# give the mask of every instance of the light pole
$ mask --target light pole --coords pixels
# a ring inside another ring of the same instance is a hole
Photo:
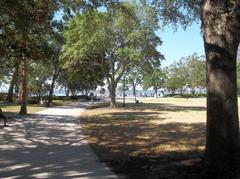
[[[40,99],[40,103],[43,104],[44,104],[44,103],[45,98],[44,100],[45,93],[45,88],[44,90],[45,86],[46,85],[42,84],[41,87]],[[41,94],[42,92],[42,96]]]
[[[163,88],[164,78],[162,77],[161,76],[160,81],[161,88]],[[164,96],[163,95],[163,92],[162,90],[160,95]]]
[[[40,102],[40,90],[39,83],[39,79],[40,78],[36,77],[37,85],[37,94],[38,92],[37,100],[39,104]]]
[[[47,80],[46,83],[46,107],[49,107],[50,105],[50,84],[51,84],[49,80]]]
[[[186,84],[186,89],[187,93],[186,97],[187,95],[187,101],[188,99],[188,84]]]

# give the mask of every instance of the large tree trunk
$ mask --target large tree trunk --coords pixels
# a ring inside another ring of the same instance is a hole
[[[37,92],[37,100],[38,104],[40,104],[41,98],[41,93],[40,88]]]
[[[69,88],[65,86],[65,91],[66,97],[68,100],[69,96]]]
[[[181,96],[183,96],[183,86],[180,90]]]
[[[117,107],[116,98],[116,85],[112,84],[110,85],[109,85],[108,89],[109,87],[110,99],[110,107],[112,108],[116,108]]]
[[[54,74],[50,88],[49,95],[49,103],[52,103],[52,101],[54,90],[56,78]]]
[[[208,0],[204,0],[202,12],[202,25],[204,37],[204,41],[207,64],[207,127],[206,148],[204,160],[205,168],[208,174],[212,174],[215,178],[224,177],[223,175],[227,174],[227,170],[232,169],[237,166],[236,162],[239,144],[239,128],[238,111],[237,94],[236,71],[236,60],[240,34],[239,31],[240,17],[235,17],[234,13],[231,14],[226,11],[222,11],[222,9],[226,8],[225,1]]]
[[[20,68],[21,81],[20,96],[20,100],[21,106],[19,114],[25,115],[26,113],[27,115],[27,60],[24,54],[22,54],[22,57],[20,66],[21,70]]]
[[[49,95],[49,103],[53,103],[52,102],[53,97],[54,87],[52,87],[52,83],[50,88]]]
[[[192,95],[195,95],[196,90],[193,88],[191,89]]]
[[[154,87],[155,97],[156,99],[158,96],[158,88],[156,87]]]
[[[15,96],[18,97],[19,97],[19,82],[17,81],[15,85]]]
[[[18,67],[16,67],[14,73],[13,73],[11,81],[9,87],[7,96],[5,100],[8,102],[12,103],[13,101],[13,95],[14,85],[15,85],[17,81],[18,71]]]
[[[136,94],[137,96],[136,91],[136,86],[134,84],[132,85],[133,89],[134,100],[137,101],[137,99]]]

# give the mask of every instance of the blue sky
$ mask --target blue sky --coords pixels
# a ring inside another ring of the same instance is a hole
[[[181,57],[185,57],[190,55],[196,52],[199,55],[204,55],[204,48],[202,36],[201,37],[200,24],[195,23],[184,31],[181,27],[178,28],[176,32],[170,27],[165,28],[164,31],[159,30],[157,33],[160,37],[163,42],[162,46],[161,46],[157,49],[165,56],[165,60],[162,63],[162,67],[167,66],[169,65],[175,61],[177,61],[181,59]]]

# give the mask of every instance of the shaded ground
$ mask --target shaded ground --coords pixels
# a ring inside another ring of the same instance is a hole
[[[84,133],[88,136],[88,141],[93,149],[99,156],[101,160],[108,163],[119,176],[121,178],[142,178],[146,179],[149,178],[153,179],[158,178],[198,178],[201,169],[200,166],[201,159],[204,148],[205,132],[205,99],[151,99],[145,99],[142,104],[127,103],[128,108],[115,109],[103,108],[91,109],[84,112],[80,120],[84,129]]]
[[[75,179],[79,178],[88,179],[97,179],[116,178],[114,174],[102,163],[98,162],[97,156],[95,155],[87,144],[81,130],[79,123],[78,117],[83,110],[80,106],[71,105],[52,108],[42,111],[37,114],[33,114],[25,116],[9,116],[9,127],[0,130],[0,179],[17,179],[40,178],[51,178],[55,179],[68,178]]]

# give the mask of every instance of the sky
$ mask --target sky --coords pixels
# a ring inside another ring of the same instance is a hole
[[[181,57],[185,57],[191,55],[196,52],[199,56],[204,54],[204,48],[203,41],[200,29],[200,25],[201,24],[196,24],[196,23],[184,30],[180,27],[175,31],[170,27],[165,28],[164,31],[160,30],[157,33],[163,42],[162,46],[158,47],[158,50],[165,56],[165,60],[162,63],[162,67],[167,66],[171,64],[175,61],[180,61]]]

